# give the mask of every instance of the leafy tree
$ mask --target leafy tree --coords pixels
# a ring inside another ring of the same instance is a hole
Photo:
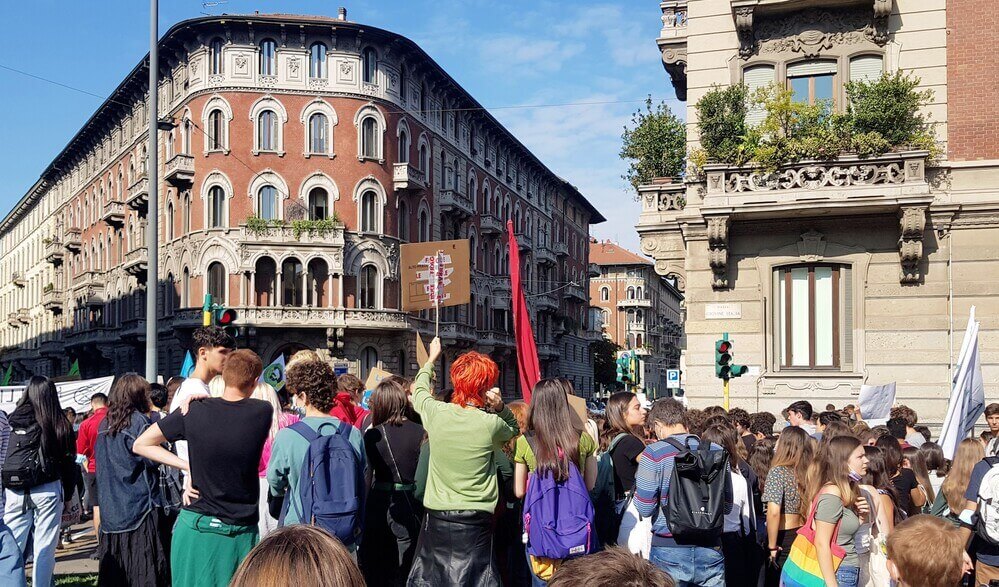
[[[631,126],[625,126],[622,136],[623,145],[620,152],[620,157],[629,161],[628,172],[621,177],[629,182],[637,191],[639,185],[650,183],[655,177],[672,177],[681,175],[684,167],[686,140],[685,124],[671,111],[665,101],[660,102],[654,109],[651,95],[646,100],[644,109],[640,109],[632,115]]]
[[[590,344],[590,349],[593,354],[594,378],[595,383],[607,387],[616,388],[620,386],[616,380],[616,353],[621,347],[606,338]]]

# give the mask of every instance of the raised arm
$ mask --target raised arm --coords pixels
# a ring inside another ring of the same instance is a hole
[[[136,439],[132,448],[134,454],[141,456],[152,461],[186,471],[190,470],[188,462],[175,455],[161,445],[168,441],[160,429],[158,422],[151,426]]]

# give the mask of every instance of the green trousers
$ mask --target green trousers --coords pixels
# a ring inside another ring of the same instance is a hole
[[[174,587],[227,587],[240,564],[259,540],[258,527],[227,524],[216,518],[181,509],[174,530],[171,545],[171,562],[172,583]]]

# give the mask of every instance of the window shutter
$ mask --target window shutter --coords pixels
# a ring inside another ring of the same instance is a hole
[[[883,60],[882,56],[874,55],[866,55],[853,58],[850,63],[850,81],[870,81],[877,80],[881,75],[883,71]]]
[[[787,66],[787,77],[810,76],[815,75],[832,74],[836,74],[836,62],[832,61],[807,61],[795,63]]]
[[[751,99],[754,92],[758,89],[765,87],[774,82],[775,76],[775,70],[773,66],[769,65],[761,65],[746,68],[743,73],[743,79],[748,91],[748,97]],[[759,106],[750,106],[747,111],[746,118],[746,125],[751,126],[756,125],[762,122],[765,116],[765,110]]]
[[[853,286],[852,279],[852,268],[844,266],[841,270],[843,285],[843,348],[841,359],[841,363],[843,370],[853,370],[854,357],[853,344],[854,308],[852,293]]]

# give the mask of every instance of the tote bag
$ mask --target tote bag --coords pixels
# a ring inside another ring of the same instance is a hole
[[[826,583],[820,570],[815,541],[814,519],[818,498],[818,494],[811,504],[808,517],[804,525],[798,529],[796,537],[790,549],[788,557],[782,569],[781,576],[781,585],[785,587],[825,587]],[[845,550],[836,543],[841,521],[835,525],[831,540],[831,552],[833,560],[833,572],[838,569],[845,555]]]
[[[872,530],[869,543],[869,551],[861,563],[859,587],[890,587],[891,581],[887,566],[887,534],[880,529],[876,497],[869,495],[865,490],[864,494],[870,497],[872,522]]]

